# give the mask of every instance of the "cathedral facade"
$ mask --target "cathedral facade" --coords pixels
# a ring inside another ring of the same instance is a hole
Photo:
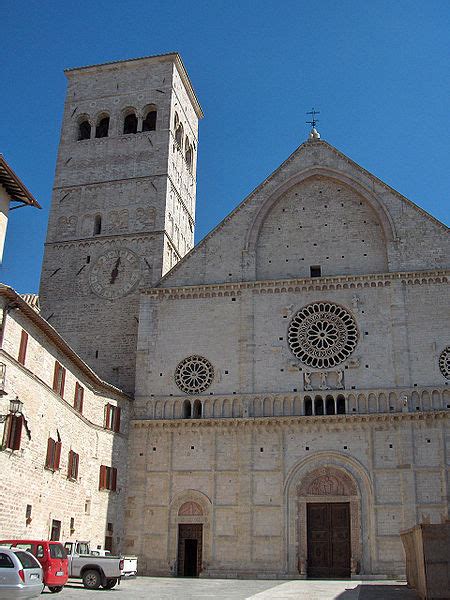
[[[105,380],[134,396],[128,424],[127,479],[124,489],[123,552],[137,554],[144,574],[261,577],[346,577],[373,574],[394,576],[404,573],[404,557],[399,532],[423,521],[442,522],[448,519],[450,371],[448,277],[450,250],[448,228],[327,143],[315,132],[203,240],[193,248],[198,118],[203,114],[178,54],[171,54],[68,71],[69,82],[40,290],[42,314],[89,366]]]

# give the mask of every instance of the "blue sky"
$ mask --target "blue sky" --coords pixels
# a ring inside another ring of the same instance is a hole
[[[2,49],[0,55],[2,90],[0,97],[0,151],[42,205],[43,211],[28,208],[12,211],[0,280],[23,292],[37,292],[65,91],[64,68],[174,51],[181,54],[206,116],[200,124],[196,240],[198,241],[304,141],[308,133],[305,113],[313,106],[321,110],[319,128],[323,138],[441,220],[450,224],[449,106],[450,90],[450,5],[448,0],[377,0],[267,1],[182,1],[158,2],[138,0],[116,1],[2,0]]]

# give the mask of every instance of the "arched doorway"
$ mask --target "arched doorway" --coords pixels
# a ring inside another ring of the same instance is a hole
[[[325,466],[313,470],[304,476],[297,488],[298,528],[298,568],[301,575],[311,577],[349,577],[357,572],[361,557],[361,544],[360,540],[361,518],[360,501],[356,484],[352,477],[344,470],[331,466]]]
[[[286,478],[284,487],[285,501],[285,537],[286,541],[285,572],[289,577],[307,578],[308,560],[307,503],[349,503],[350,517],[350,538],[351,554],[350,559],[351,575],[372,573],[373,564],[377,559],[375,540],[375,530],[374,490],[371,477],[364,465],[354,457],[335,451],[321,451],[313,454],[295,463],[291,468]],[[335,477],[338,483],[331,485],[329,480],[321,478],[328,475],[332,481]]]
[[[198,577],[202,569],[203,523],[178,523],[178,530],[177,567],[177,575],[183,577]],[[194,517],[203,516],[203,511],[201,506],[197,503],[192,501],[187,501],[181,506],[178,512],[178,517]]]
[[[200,573],[205,571],[210,560],[211,546],[211,532],[210,519],[211,503],[208,497],[196,490],[186,490],[178,495],[172,500],[170,510],[169,537],[169,556],[172,574],[182,577],[198,577]]]

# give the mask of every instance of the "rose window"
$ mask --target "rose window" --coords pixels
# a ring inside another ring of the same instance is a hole
[[[331,368],[343,362],[355,349],[358,339],[358,331],[356,323],[350,312],[339,305],[327,302],[316,302],[306,306],[293,317],[288,329],[288,344],[294,355],[303,363],[313,368]]]
[[[441,352],[439,360],[439,365],[441,372],[446,379],[450,379],[450,346],[448,346]]]
[[[212,382],[214,373],[212,365],[206,358],[195,355],[186,358],[177,365],[175,372],[175,381],[178,387],[184,392],[190,394],[197,394],[202,392],[208,388]]]

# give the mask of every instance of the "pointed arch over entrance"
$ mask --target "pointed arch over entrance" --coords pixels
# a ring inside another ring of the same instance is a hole
[[[210,560],[211,552],[211,501],[206,495],[197,490],[190,489],[176,495],[170,504],[169,523],[169,542],[168,553],[172,574],[180,576],[197,577],[203,571]]]
[[[357,461],[351,457],[335,453],[321,452],[295,465],[288,476],[285,485],[286,512],[287,568],[288,575],[305,577],[336,576],[346,577],[359,573],[370,573],[374,553],[373,490],[370,478],[364,467]]]

